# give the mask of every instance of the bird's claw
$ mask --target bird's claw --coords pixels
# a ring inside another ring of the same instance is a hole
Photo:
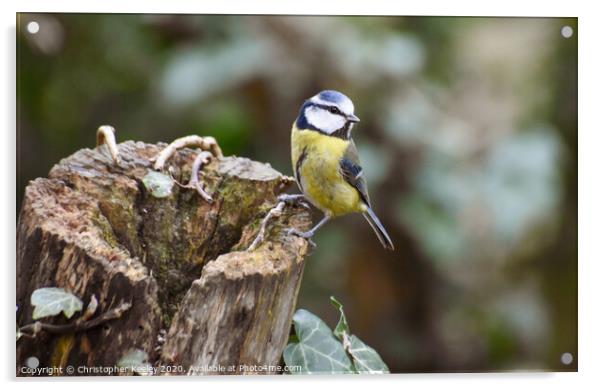
[[[304,208],[309,209],[311,209],[309,205],[305,200],[304,196],[300,194],[283,194],[278,196],[278,201],[290,205],[298,205]]]
[[[292,235],[293,235],[304,238],[309,238],[313,235],[308,232],[302,232],[294,228],[287,228],[286,230],[285,228],[285,233]]]
[[[302,207],[308,210],[311,210],[311,208],[309,204],[307,202],[303,201],[299,201],[298,205],[299,204]]]
[[[316,245],[311,238],[313,236],[313,232],[310,231],[306,232],[302,232],[294,228],[288,228],[284,230],[286,234],[294,235],[303,238],[307,240],[310,246],[314,247],[315,249]]]

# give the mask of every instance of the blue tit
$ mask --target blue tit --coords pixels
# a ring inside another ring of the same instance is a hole
[[[351,137],[351,131],[355,123],[359,122],[359,118],[354,115],[354,105],[348,97],[337,91],[325,90],[304,102],[292,127],[291,143],[292,149],[292,163],[296,181],[303,195],[289,195],[289,199],[303,197],[324,213],[324,218],[306,233],[291,229],[291,233],[308,239],[331,218],[353,213],[362,213],[386,249],[393,250],[394,246],[387,232],[373,211],[371,206],[364,174],[359,162],[357,149]]]

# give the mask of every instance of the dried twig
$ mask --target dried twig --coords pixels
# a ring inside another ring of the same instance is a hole
[[[247,250],[251,251],[255,250],[265,239],[265,234],[267,225],[272,218],[276,217],[280,217],[284,208],[286,204],[284,201],[280,201],[277,205],[270,210],[262,220],[260,230],[258,234],[252,243]]]
[[[208,202],[211,203],[213,200],[211,196],[203,189],[200,182],[198,178],[199,172],[203,165],[207,164],[211,158],[212,154],[205,151],[200,151],[194,161],[192,168],[191,176],[190,180],[188,184],[182,184],[177,181],[169,171],[172,178],[177,185],[183,188],[189,188],[196,189],[199,194]]]
[[[154,169],[159,171],[163,169],[167,160],[179,149],[186,147],[197,147],[202,150],[211,152],[215,157],[220,158],[224,156],[216,140],[212,137],[202,137],[194,135],[190,135],[175,140],[159,153],[154,164]]]
[[[271,219],[281,217],[284,208],[287,204],[292,205],[299,205],[304,208],[309,209],[310,207],[304,201],[305,197],[301,194],[295,194],[291,195],[287,194],[283,194],[278,197],[278,201],[277,205],[270,210],[263,219],[261,223],[259,232],[258,234],[248,249],[250,251],[254,250],[265,240],[265,236],[268,223]]]
[[[131,303],[121,303],[119,306],[106,312],[95,318],[90,320],[78,321],[73,323],[62,325],[57,325],[45,323],[38,321],[32,324],[26,325],[20,328],[20,332],[27,336],[34,337],[41,332],[44,332],[52,334],[68,334],[87,330],[103,324],[109,321],[120,318],[123,314],[125,312],[131,308]]]
[[[92,296],[88,305],[85,312],[83,314],[78,320],[78,322],[86,321],[90,319],[95,313],[98,307],[98,301],[94,294]]]
[[[97,147],[103,145],[101,144],[106,144],[112,158],[115,164],[120,164],[119,154],[116,143],[115,134],[115,129],[111,126],[107,125],[103,125],[98,128],[97,133],[97,139],[96,143]]]

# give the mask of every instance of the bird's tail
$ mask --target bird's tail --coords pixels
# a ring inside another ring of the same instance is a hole
[[[363,211],[363,215],[370,225],[376,234],[379,240],[385,249],[394,250],[394,246],[388,234],[383,226],[380,221],[369,206],[364,213]]]

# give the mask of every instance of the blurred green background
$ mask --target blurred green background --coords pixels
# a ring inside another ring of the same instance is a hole
[[[318,249],[308,259],[298,304],[322,317],[332,327],[338,315],[328,302],[331,294],[343,301],[353,333],[375,348],[394,372],[477,371],[525,369],[575,370],[577,366],[577,19],[571,18],[319,17],[149,15],[22,14],[18,17],[18,202],[29,179],[46,175],[54,163],[83,147],[94,147],[96,127],[109,123],[117,129],[117,141],[131,139],[149,142],[168,141],[187,134],[214,135],[225,152],[268,162],[281,172],[291,175],[289,138],[291,125],[303,100],[323,89],[339,89],[353,100],[362,123],[353,129],[375,208],[396,244],[396,252],[385,252],[361,216],[348,216],[328,224],[317,236]],[[41,30],[33,35],[25,27],[35,19]],[[561,363],[562,353],[573,354],[570,364]],[[562,26],[572,27],[572,37],[561,35]]]

